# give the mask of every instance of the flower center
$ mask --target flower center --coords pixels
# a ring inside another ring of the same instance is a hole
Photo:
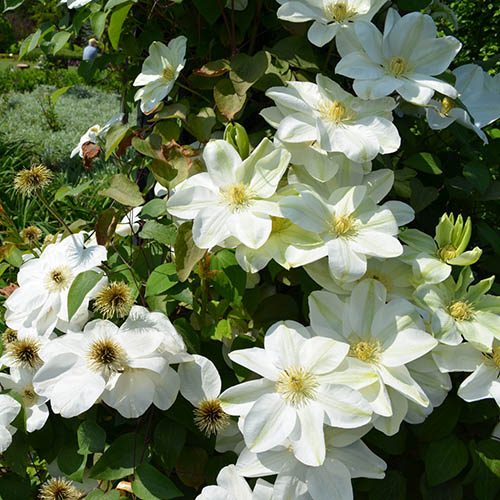
[[[18,333],[17,331],[10,328],[7,328],[3,334],[2,337],[2,343],[4,347],[8,344],[13,342],[17,340],[18,338]]]
[[[456,106],[455,102],[451,99],[447,97],[444,97],[442,101],[440,113],[443,115],[447,115],[451,109],[455,108]]]
[[[18,339],[13,341],[5,346],[7,353],[15,365],[19,367],[30,369],[36,368],[42,364],[42,362],[39,356],[41,345],[38,340],[31,338],[26,338],[24,339]]]
[[[247,209],[251,205],[252,193],[248,187],[243,184],[229,186],[226,190],[220,190],[225,204],[228,205],[232,212],[236,212],[241,211]]]
[[[169,64],[167,64],[163,70],[162,73],[162,78],[166,79],[166,80],[170,81],[175,79],[175,69]]]
[[[299,407],[306,404],[311,400],[314,400],[316,395],[316,389],[319,385],[314,375],[306,370],[302,367],[292,367],[282,371],[278,379],[275,384],[276,391],[287,401],[294,406]]]
[[[24,401],[26,406],[31,406],[37,401],[38,397],[36,393],[35,393],[32,385],[30,385],[23,390],[22,397]]]
[[[345,21],[351,17],[356,14],[356,11],[348,8],[347,3],[343,1],[338,1],[340,2],[331,3],[325,6],[325,14],[327,18],[334,22],[341,23]]]
[[[369,341],[360,341],[356,343],[351,344],[350,349],[348,354],[350,357],[354,357],[364,362],[371,363],[377,362],[380,356],[381,350],[381,346],[380,342],[376,339],[372,339]]]
[[[93,341],[89,347],[87,355],[91,369],[109,374],[109,372],[122,373],[125,369],[125,365],[127,358],[125,351],[116,341],[108,338],[102,338]]]
[[[74,487],[71,482],[61,478],[52,478],[42,485],[38,498],[41,500],[75,500],[82,497],[81,492]]]
[[[112,282],[101,290],[97,295],[94,304],[95,310],[102,313],[105,318],[110,318],[116,315],[118,317],[124,317],[128,312],[133,303],[133,296],[132,291],[128,285],[124,282],[120,281],[121,282]]]
[[[47,289],[51,292],[60,292],[65,289],[69,287],[73,278],[73,274],[71,270],[68,266],[61,266],[51,270],[47,275],[45,281]]]
[[[345,238],[353,236],[357,233],[356,228],[356,219],[351,215],[342,215],[344,216],[337,217],[333,216],[329,224],[331,232],[337,237],[343,237]]]
[[[448,244],[438,250],[438,254],[441,260],[445,262],[454,258],[457,256],[457,248],[452,245]]]
[[[320,115],[324,120],[337,124],[347,120],[351,117],[347,111],[345,105],[339,101],[335,100],[334,101],[326,100],[319,106],[318,110]]]
[[[470,303],[461,301],[455,301],[449,306],[448,311],[451,316],[455,319],[459,321],[467,321],[471,319],[474,313],[474,310]]]
[[[496,347],[492,349],[492,354],[491,356],[496,365],[500,368],[500,347]]]
[[[377,272],[368,270],[365,274],[358,282],[360,282],[365,279],[373,279],[378,281],[383,284],[387,291],[389,292],[391,291],[393,287],[392,282],[387,276]]]
[[[394,56],[391,60],[389,69],[389,73],[395,77],[399,77],[408,72],[409,66],[406,60],[402,57],[398,56]]]
[[[204,432],[207,437],[217,433],[228,425],[230,418],[223,410],[218,399],[211,400],[202,400],[194,411],[194,422],[202,432]]]

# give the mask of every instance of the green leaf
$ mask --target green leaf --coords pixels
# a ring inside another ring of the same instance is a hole
[[[58,99],[72,87],[71,84],[70,86],[66,86],[58,89],[54,91],[51,95],[51,102],[55,107],[55,103],[56,105]]]
[[[106,493],[100,490],[95,490],[91,492],[85,497],[85,500],[119,500],[123,498],[124,497],[121,497],[119,492],[115,490]]]
[[[54,196],[54,201],[59,201],[63,199],[67,196],[77,196],[87,189],[92,183],[92,181],[88,181],[74,187],[70,186],[61,186],[57,191]]]
[[[29,478],[24,478],[11,472],[2,473],[0,484],[0,498],[3,500],[25,500],[33,498]]]
[[[120,212],[112,208],[108,208],[99,214],[96,224],[95,228],[97,244],[101,245],[106,246],[112,238],[115,233],[116,227],[120,219],[119,216]]]
[[[215,113],[212,108],[204,107],[195,115],[191,113],[188,118],[188,122],[187,127],[191,133],[195,136],[198,141],[202,142],[206,142],[209,140],[212,130],[216,123]]]
[[[203,448],[189,447],[185,447],[182,451],[175,468],[177,475],[184,485],[198,489],[205,481],[205,468],[208,461],[208,454]]]
[[[305,36],[291,36],[279,41],[270,51],[274,55],[279,59],[287,63],[291,66],[307,71],[319,71],[318,59],[317,55],[318,51],[313,48]]]
[[[105,155],[105,160],[108,160],[111,155],[114,151],[119,145],[131,132],[128,126],[120,122],[117,122],[112,125],[106,134]]]
[[[24,3],[24,0],[4,0],[4,7],[3,11],[4,13],[11,10],[14,10],[20,6]]]
[[[142,448],[141,443],[144,442],[144,437],[133,432],[121,436],[116,439],[93,466],[89,474],[92,479],[104,479],[109,480],[120,479],[133,472],[135,464],[139,463],[142,452]],[[135,461],[134,458],[134,449],[135,451]]]
[[[65,31],[59,31],[61,32],[57,32],[52,38],[51,41],[52,47],[53,45],[52,52],[54,55],[56,54],[61,50],[71,37],[72,33]]]
[[[193,222],[187,222],[178,227],[178,229],[175,244],[176,268],[179,279],[182,282],[186,281],[194,267],[206,253],[206,249],[201,249],[196,246],[193,240],[192,231]]]
[[[428,448],[425,457],[425,472],[427,480],[430,486],[435,486],[455,477],[465,468],[468,462],[468,452],[465,444],[454,436],[451,435],[443,439],[431,443]]]
[[[463,174],[466,179],[481,193],[485,193],[491,182],[491,176],[488,167],[481,162],[477,161],[472,161],[467,163],[463,170]]]
[[[430,153],[424,152],[413,155],[403,162],[405,166],[413,168],[429,174],[438,175],[443,173],[441,169],[441,163],[438,157]]]
[[[230,80],[226,78],[217,82],[216,86],[214,88],[214,97],[217,107],[220,112],[227,120],[231,121],[242,108],[246,100],[246,95],[239,95]]]
[[[112,177],[110,187],[98,193],[103,196],[107,196],[115,200],[124,205],[135,207],[142,205],[144,200],[137,184],[136,184],[126,176],[123,174],[117,174]]]
[[[166,500],[183,496],[183,494],[168,477],[161,473],[151,465],[143,463],[135,470],[135,481],[132,482],[132,489],[135,495],[144,500]]]
[[[119,47],[119,42],[124,22],[133,3],[130,3],[119,8],[112,13],[108,30],[108,36],[110,40],[112,46],[116,51]]]
[[[222,341],[223,337],[231,339],[232,337],[232,332],[231,323],[230,319],[221,319],[217,324],[214,335],[211,337],[213,340],[217,340]]]
[[[171,181],[175,179],[178,173],[176,169],[169,164],[159,160],[153,160],[148,166],[152,173],[155,178],[155,180],[165,187],[169,187]]]
[[[158,222],[154,220],[150,220],[146,222],[139,234],[140,237],[144,239],[152,239],[166,245],[173,245],[176,240],[177,227],[173,223],[165,224]]]
[[[156,426],[154,434],[154,450],[168,469],[173,468],[184,446],[186,439],[186,429],[180,425],[164,417]]]
[[[178,332],[182,337],[185,343],[189,353],[200,353],[200,339],[198,333],[194,329],[186,318],[177,318],[173,323],[175,327]]]
[[[181,103],[176,103],[169,105],[165,106],[157,113],[153,117],[152,121],[156,121],[177,118],[185,121],[187,116],[188,111],[188,107]]]
[[[98,39],[102,37],[106,24],[107,13],[105,12],[100,11],[93,13],[90,17],[91,24],[93,32]]]
[[[210,24],[212,24],[220,18],[221,12],[219,5],[217,0],[193,0],[193,2],[203,18]]]
[[[174,263],[166,263],[155,268],[149,277],[146,286],[146,297],[149,296],[158,295],[175,286],[178,282],[175,265]]]
[[[107,12],[119,5],[132,1],[136,4],[137,0],[108,0],[108,1],[105,6],[104,10]]]
[[[233,251],[225,249],[214,254],[210,262],[210,269],[214,271],[220,271],[214,275],[211,281],[218,292],[221,296],[227,299],[231,302],[239,303],[245,291],[246,285],[246,274],[237,262]]]
[[[251,86],[259,80],[265,73],[270,63],[270,54],[263,51],[260,51],[252,57],[246,54],[242,53],[235,55],[231,61],[231,65],[230,78],[236,91],[240,96],[244,96]]]
[[[132,146],[138,151],[142,154],[151,158],[165,162],[167,162],[163,152],[163,146],[161,136],[157,134],[151,134],[144,140],[137,137],[132,138]]]
[[[65,429],[65,440],[57,458],[57,464],[62,473],[74,481],[81,482],[83,481],[83,475],[86,464],[87,456],[78,453],[78,444],[74,435],[67,429]]]
[[[370,491],[369,500],[406,500],[406,481],[404,477],[400,472],[392,470],[386,471],[385,479],[373,481]]]
[[[408,433],[406,425],[401,425],[399,432],[391,436],[388,436],[381,432],[373,428],[363,439],[370,447],[375,447],[391,455],[399,455],[403,454],[406,448],[407,438]]]
[[[31,52],[33,50],[37,47],[42,33],[40,29],[38,29],[35,33],[31,35],[31,38],[29,44],[27,48],[27,52]]]
[[[144,205],[142,209],[140,214],[142,219],[149,218],[157,218],[168,214],[165,201],[161,199],[155,198]]]
[[[77,431],[77,438],[79,447],[77,452],[81,454],[86,454],[102,452],[104,450],[106,437],[106,431],[96,423],[88,420],[81,423]]]
[[[295,300],[290,295],[282,294],[276,294],[265,298],[265,299],[260,302],[259,306],[254,316],[254,322],[260,325],[265,324],[265,325],[282,320],[300,320],[299,308]]]
[[[85,297],[103,277],[104,274],[89,270],[78,274],[71,285],[68,294],[67,304],[68,314],[68,320],[70,321],[81,305]]]
[[[411,205],[415,212],[420,212],[428,206],[438,198],[439,193],[435,187],[431,186],[426,187],[416,178],[410,180],[411,194]]]

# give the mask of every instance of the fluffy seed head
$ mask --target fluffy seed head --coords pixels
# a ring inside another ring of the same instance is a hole
[[[39,494],[39,500],[77,500],[83,495],[74,487],[72,483],[62,478],[52,478],[44,483],[40,489]]]
[[[208,437],[219,432],[229,424],[230,418],[223,410],[218,399],[213,399],[211,400],[202,400],[194,411],[194,421],[198,428]]]
[[[5,346],[6,353],[9,357],[14,365],[21,368],[34,369],[38,368],[42,363],[39,354],[41,346],[40,342],[36,338],[28,337],[23,338],[18,338]]]
[[[119,318],[126,316],[133,304],[133,296],[131,288],[124,282],[120,281],[121,282],[112,282],[102,289],[100,291],[97,295],[94,304],[95,310],[103,314],[106,319],[115,316]]]
[[[21,238],[23,239],[25,243],[29,244],[30,246],[34,244],[35,242],[39,241],[42,235],[42,231],[38,228],[34,226],[28,226],[28,227],[22,230],[20,234]]]
[[[292,367],[282,371],[278,379],[275,384],[276,391],[288,402],[294,406],[299,407],[307,404],[310,400],[314,400],[316,396],[316,389],[319,385],[314,375],[302,367]]]
[[[381,346],[380,342],[376,339],[371,339],[368,341],[361,341],[351,344],[348,356],[356,358],[364,362],[371,363],[377,362],[380,356],[381,350]]]
[[[466,321],[471,319],[474,313],[474,310],[471,304],[466,301],[455,301],[449,306],[448,311],[451,316],[455,319],[459,321]]]
[[[126,367],[127,356],[124,350],[119,343],[112,339],[105,337],[96,340],[91,343],[88,350],[87,355],[89,367],[95,371],[108,375],[112,372],[119,373],[123,372]]]
[[[47,289],[51,292],[60,292],[65,289],[69,287],[71,283],[73,278],[73,274],[71,268],[63,265],[52,269],[45,277],[45,284]]]
[[[51,171],[42,165],[37,165],[29,168],[21,170],[16,176],[14,180],[14,187],[23,195],[29,195],[44,188],[51,182],[53,175]]]
[[[5,348],[7,344],[9,344],[17,340],[18,336],[17,334],[18,332],[17,331],[10,328],[7,328],[3,334],[2,335],[2,344]]]

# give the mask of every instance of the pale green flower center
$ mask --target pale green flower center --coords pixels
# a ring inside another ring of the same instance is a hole
[[[500,347],[495,347],[497,348],[493,348],[491,357],[497,366],[498,367],[500,368]]]
[[[441,260],[445,262],[454,258],[457,257],[457,250],[454,246],[449,244],[439,249],[438,254]]]
[[[346,109],[345,105],[339,101],[335,100],[333,101],[327,100],[322,102],[318,109],[319,115],[325,120],[337,124],[350,119],[351,115]]]
[[[401,76],[408,72],[409,68],[409,64],[403,57],[399,56],[394,56],[391,60],[389,67],[389,72],[392,76],[397,77]]]
[[[451,99],[447,97],[444,97],[441,104],[441,109],[440,113],[443,115],[447,115],[451,109],[455,108],[456,106],[455,102]]]
[[[351,215],[344,215],[337,217],[333,216],[329,224],[330,230],[335,236],[340,237],[346,238],[354,236],[357,232],[357,222],[355,218]]]
[[[101,338],[92,342],[89,347],[87,354],[90,369],[99,372],[110,372],[121,373],[125,371],[126,366],[127,356],[123,348],[115,341],[109,338]]]
[[[170,81],[175,79],[175,69],[169,64],[167,64],[163,70],[162,73],[162,78],[166,79],[166,80]]]
[[[32,385],[31,385],[23,389],[22,397],[25,403],[25,406],[32,406],[37,401],[38,397],[36,393],[35,393]]]
[[[387,291],[389,292],[392,290],[393,286],[391,279],[387,276],[381,273],[369,270],[365,273],[365,275],[357,282],[361,282],[362,280],[369,279],[373,279],[378,281],[383,284]]]
[[[228,205],[232,212],[236,212],[244,210],[248,208],[251,204],[253,194],[249,187],[242,184],[229,186],[226,190],[220,190],[225,204]]]
[[[327,4],[325,7],[325,16],[330,20],[334,22],[340,23],[345,21],[352,17],[356,14],[356,10],[350,9],[345,1],[338,1],[336,2]]]
[[[370,339],[369,341],[365,341],[365,340],[354,343],[351,344],[348,356],[356,358],[364,362],[371,363],[377,362],[379,360],[381,352],[381,346],[380,342],[376,339]]]
[[[459,321],[467,321],[471,319],[474,313],[474,309],[470,303],[462,301],[455,301],[449,306],[448,311],[451,316],[455,319]]]
[[[73,278],[73,274],[71,270],[68,266],[60,266],[53,269],[48,273],[46,277],[45,282],[47,289],[51,292],[59,292],[69,287],[71,283]]]
[[[276,391],[288,402],[294,406],[298,407],[308,403],[310,400],[314,400],[316,396],[316,390],[319,385],[314,375],[302,367],[292,367],[282,371],[278,379],[275,384]]]

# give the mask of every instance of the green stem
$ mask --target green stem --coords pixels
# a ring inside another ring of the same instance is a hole
[[[334,40],[333,39],[330,43],[329,47],[323,68],[323,71],[326,71],[328,67],[328,64],[330,60],[335,44]]]
[[[49,211],[65,228],[68,232],[69,234],[73,234],[72,230],[69,227],[64,221],[53,209],[43,197],[41,193],[38,190],[36,193],[38,197],[42,203]]]
[[[177,79],[176,83],[178,86],[186,90],[199,97],[205,101],[209,104],[212,105],[212,103],[205,97],[196,91],[185,85],[181,83]]]

